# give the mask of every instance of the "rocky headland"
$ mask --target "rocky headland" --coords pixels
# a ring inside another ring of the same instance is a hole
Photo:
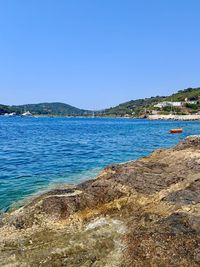
[[[145,266],[200,266],[200,136],[191,136],[180,142],[175,148],[158,150],[147,157],[121,164],[109,166],[102,171],[96,179],[87,181],[80,184],[50,191],[35,198],[23,207],[4,215],[0,223],[0,266],[29,266],[33,267],[44,266],[72,266],[76,267],[81,266],[111,266],[116,267]]]

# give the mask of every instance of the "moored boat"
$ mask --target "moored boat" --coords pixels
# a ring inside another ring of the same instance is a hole
[[[26,112],[25,112],[20,116],[25,117],[33,117],[33,115],[28,111]]]
[[[170,133],[182,133],[183,131],[183,129],[182,128],[178,128],[176,129],[172,129],[171,128]]]
[[[16,113],[14,112],[12,113],[5,113],[4,116],[9,117],[17,116],[16,115]]]

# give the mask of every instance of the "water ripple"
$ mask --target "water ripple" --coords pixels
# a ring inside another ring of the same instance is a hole
[[[192,134],[200,134],[200,122],[158,121],[133,120],[113,119],[78,119],[56,118],[8,118],[0,117],[0,209],[6,209],[14,203],[48,186],[63,183],[76,183],[82,180],[94,177],[102,168],[109,164],[132,160],[151,153],[154,149],[171,146],[177,143],[180,139]],[[170,135],[168,132],[170,128],[176,128],[178,127],[184,128],[184,133],[179,135]]]

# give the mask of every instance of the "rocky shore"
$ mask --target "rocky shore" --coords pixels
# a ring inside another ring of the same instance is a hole
[[[148,118],[150,120],[175,120],[190,121],[196,121],[200,120],[200,114],[198,115],[199,114],[193,115],[174,115],[170,114],[172,115],[149,115]]]
[[[78,185],[70,186],[45,193],[37,197],[25,206],[7,214],[2,218],[0,228],[0,266],[38,266],[66,266],[70,267],[87,266],[99,267],[106,266],[120,267],[141,266],[200,266],[200,136],[191,136],[179,143],[175,148],[158,150],[149,156],[138,160],[108,167],[103,170],[96,179],[84,182]]]

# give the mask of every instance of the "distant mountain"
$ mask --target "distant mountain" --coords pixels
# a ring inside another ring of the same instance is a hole
[[[54,103],[46,103],[34,104],[30,104],[15,106],[11,106],[11,109],[18,113],[18,114],[22,114],[23,112],[28,111],[32,113],[34,115],[44,115],[63,116],[90,116],[92,115],[92,111],[80,109],[70,105],[63,103],[56,102]]]
[[[4,105],[0,105],[0,115],[4,115],[6,113],[10,113],[14,112],[19,115],[22,114],[27,111],[31,112],[33,115],[62,116],[75,116],[73,117],[79,116],[83,116],[87,117],[93,115],[93,112],[88,110],[80,109],[67,104],[61,103],[42,103],[38,104],[34,104],[18,105],[8,106]]]
[[[108,117],[125,117],[123,116],[138,117],[146,115],[146,111],[152,111],[155,104],[165,101],[183,101],[187,98],[190,101],[192,101],[200,99],[200,88],[186,88],[188,89],[181,90],[176,93],[171,95],[172,96],[158,96],[149,98],[133,100],[126,102],[114,107],[112,107],[96,113],[97,116]]]

